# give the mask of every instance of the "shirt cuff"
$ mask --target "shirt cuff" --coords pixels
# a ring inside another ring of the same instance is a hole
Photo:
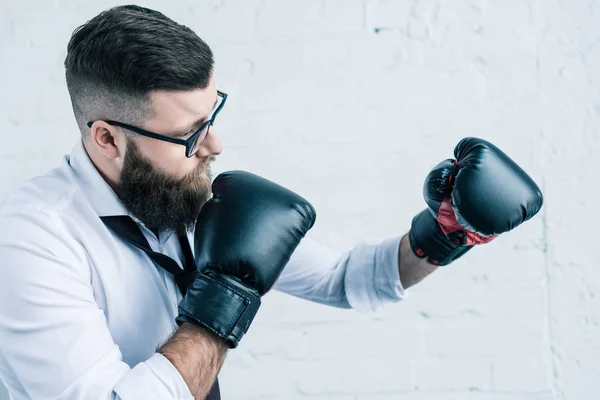
[[[399,274],[398,255],[401,237],[393,237],[375,244],[361,243],[356,246],[351,253],[348,268],[345,279],[346,293],[347,298],[353,309],[365,313],[373,313],[381,310],[387,306],[405,299],[406,293],[401,283]]]
[[[159,353],[155,353],[153,356],[144,362],[137,364],[125,377],[119,381],[114,390],[120,400],[145,399],[178,399],[193,400],[194,398],[186,383],[179,372],[168,359]]]

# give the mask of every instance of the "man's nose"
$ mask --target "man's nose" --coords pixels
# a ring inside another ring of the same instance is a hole
[[[216,134],[213,126],[209,126],[207,134],[204,141],[200,145],[196,153],[196,157],[205,158],[211,156],[215,156],[221,154],[223,150],[222,144],[220,140]]]

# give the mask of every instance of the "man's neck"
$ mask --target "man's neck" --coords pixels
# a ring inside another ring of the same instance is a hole
[[[90,160],[100,175],[109,185],[114,190],[116,190],[119,180],[118,172],[114,165],[114,161],[108,159],[101,153],[95,147],[90,140],[82,139],[83,146]]]

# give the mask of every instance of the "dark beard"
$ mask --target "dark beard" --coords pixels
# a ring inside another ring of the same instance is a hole
[[[183,233],[194,228],[196,220],[203,205],[211,196],[211,175],[209,163],[202,165],[181,178],[172,177],[154,167],[141,153],[133,141],[129,140],[119,184],[116,193],[128,211],[150,229],[156,233],[163,230],[172,230],[178,233]]]

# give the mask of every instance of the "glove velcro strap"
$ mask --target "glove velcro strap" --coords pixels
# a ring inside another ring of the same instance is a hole
[[[179,314],[176,320],[179,325],[186,322],[205,327],[226,341],[230,348],[236,348],[241,339],[247,331],[261,304],[261,300],[257,291],[245,285],[239,281],[229,276],[221,274],[209,269],[203,269],[198,275],[179,304]]]
[[[429,209],[425,209],[413,218],[409,235],[411,249],[416,256],[420,258],[427,257],[427,261],[432,264],[439,266],[447,265],[459,258],[472,248],[472,245],[466,245],[466,241],[464,237],[464,232],[460,231],[454,232],[448,236],[444,234]]]

